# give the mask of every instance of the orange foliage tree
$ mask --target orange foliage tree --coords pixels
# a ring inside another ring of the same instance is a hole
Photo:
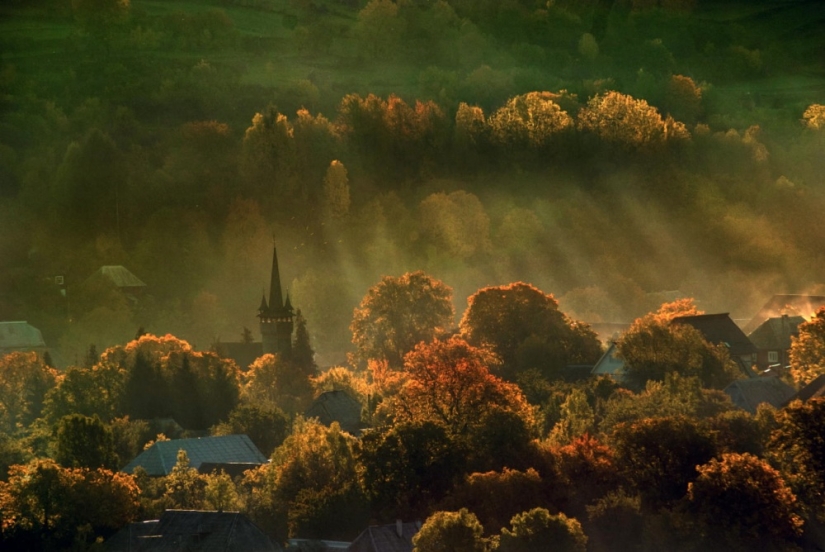
[[[532,424],[532,411],[518,386],[506,382],[490,373],[489,367],[496,364],[496,357],[486,350],[474,347],[459,337],[453,337],[445,341],[435,340],[430,343],[421,343],[405,357],[404,368],[408,375],[408,379],[396,398],[396,415],[399,420],[418,421],[430,420],[443,425],[454,435],[464,434],[490,413],[497,410],[512,412]]]
[[[825,373],[825,306],[817,310],[812,319],[799,325],[797,335],[791,337],[790,362],[790,376],[799,384],[808,384],[817,377]]]
[[[29,424],[39,417],[43,408],[43,402],[47,392],[58,383],[59,375],[55,369],[48,366],[33,352],[15,352],[0,357],[0,428],[4,433],[12,434],[18,429]]]

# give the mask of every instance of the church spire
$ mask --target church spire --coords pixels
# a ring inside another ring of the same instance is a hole
[[[269,307],[272,309],[278,309],[282,308],[284,304],[281,286],[278,262],[277,253],[277,247],[273,245],[273,257],[270,287],[269,302]]]

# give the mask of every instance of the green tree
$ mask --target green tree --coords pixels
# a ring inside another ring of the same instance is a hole
[[[79,414],[75,414],[63,417],[57,425],[53,435],[55,454],[55,460],[64,467],[97,469],[102,468],[114,470],[118,468],[119,460],[115,451],[115,446],[113,434],[110,428],[97,417],[89,417]]]
[[[555,371],[569,364],[594,363],[601,354],[601,347],[596,335],[587,325],[571,320],[558,309],[558,303],[552,295],[544,293],[530,284],[517,282],[508,285],[482,288],[468,299],[468,305],[460,323],[461,334],[473,345],[490,347],[502,360],[502,375],[512,381],[522,371],[529,368],[539,368],[546,374],[552,375]]]
[[[559,445],[565,445],[582,435],[595,432],[595,414],[588,402],[585,392],[580,389],[574,389],[561,406],[561,419],[553,428],[549,437],[550,441]]]
[[[361,45],[368,54],[374,57],[394,57],[400,39],[403,32],[404,21],[398,16],[399,6],[391,0],[370,0],[358,14],[358,20],[356,26],[356,33]]]
[[[439,511],[429,516],[417,534],[413,538],[413,552],[485,552],[490,549],[489,542],[483,536],[483,528],[475,515],[463,508],[457,512]]]
[[[204,503],[207,508],[219,511],[237,511],[240,505],[239,498],[236,487],[231,477],[223,471],[219,473],[215,473],[205,476],[206,484],[204,490]]]
[[[487,252],[491,249],[489,234],[490,220],[480,200],[473,194],[463,191],[456,191],[449,194],[435,193],[428,196],[418,205],[421,219],[420,227],[423,237],[436,246],[436,250],[452,258],[466,259]]]
[[[351,325],[352,341],[356,347],[358,360],[365,363],[369,359],[386,359],[392,368],[400,370],[405,355],[421,342],[429,342],[441,332],[448,330],[453,323],[454,309],[452,303],[452,290],[442,282],[418,270],[399,277],[385,277],[377,284],[371,287],[355,311]]]
[[[230,412],[227,420],[213,427],[210,433],[217,435],[246,434],[265,456],[269,457],[272,453],[284,440],[288,434],[290,427],[289,417],[280,409],[267,403],[243,402]]]
[[[698,477],[689,484],[687,495],[688,507],[699,526],[702,537],[714,547],[724,544],[728,550],[788,550],[797,549],[793,541],[802,534],[802,520],[796,512],[795,502],[796,498],[785,483],[779,473],[766,462],[752,455],[731,453],[697,467]]]
[[[327,220],[335,220],[344,218],[349,213],[350,203],[350,194],[349,181],[347,175],[347,170],[343,163],[337,160],[333,160],[330,164],[324,179],[323,196],[323,207]]]
[[[100,363],[89,369],[70,367],[64,374],[57,387],[49,391],[44,402],[43,414],[50,424],[56,424],[64,415],[79,414],[92,417],[97,415],[102,421],[107,422],[123,414],[122,405],[126,371],[110,363]]]
[[[825,307],[821,307],[811,320],[801,323],[798,327],[798,334],[791,337],[790,360],[790,375],[797,384],[808,384],[817,377],[825,373]]]
[[[634,491],[640,494],[644,508],[654,511],[663,506],[673,505],[686,494],[689,483],[697,478],[696,466],[706,463],[715,456],[717,449],[713,436],[696,422],[683,417],[645,419],[631,424],[618,425],[612,437],[618,466],[630,482]]]
[[[461,469],[462,459],[460,448],[447,434],[443,426],[430,422],[399,424],[383,431],[371,431],[361,438],[357,454],[363,486],[371,502],[374,511],[389,518],[413,519],[426,514],[447,493]]]
[[[516,515],[512,518],[511,523],[512,530],[502,529],[499,548],[500,552],[540,552],[548,549],[548,544],[552,543],[551,547],[552,551],[567,552],[586,552],[587,538],[579,522],[574,518],[568,518],[563,512],[553,516],[544,508],[535,508]]]

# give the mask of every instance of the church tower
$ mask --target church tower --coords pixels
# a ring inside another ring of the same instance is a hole
[[[257,315],[260,320],[260,328],[262,336],[262,345],[263,353],[279,354],[283,357],[289,357],[292,349],[292,338],[294,313],[288,293],[285,302],[282,293],[277,255],[277,248],[274,248],[268,305],[265,296],[263,296]]]

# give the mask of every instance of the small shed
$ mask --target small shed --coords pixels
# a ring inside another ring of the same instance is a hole
[[[243,514],[236,512],[181,510],[166,510],[159,519],[128,524],[104,543],[104,549],[108,552],[162,552],[173,551],[202,552],[280,552],[281,548],[276,544]]]
[[[133,473],[138,466],[142,467],[150,476],[164,476],[169,474],[176,463],[178,452],[183,449],[187,454],[191,468],[199,469],[204,462],[219,463],[240,463],[262,465],[268,460],[252,442],[247,435],[227,435],[206,437],[157,441],[145,450],[121,470],[127,473]]]

